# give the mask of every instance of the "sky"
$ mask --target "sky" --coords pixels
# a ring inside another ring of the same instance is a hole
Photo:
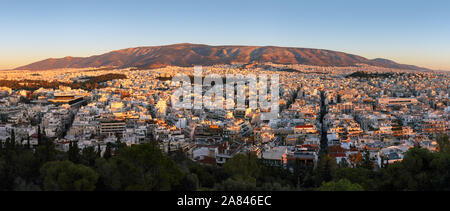
[[[191,43],[217,45],[245,45],[301,47],[335,50],[358,55],[371,59],[376,58],[386,58],[400,63],[417,65],[434,69],[450,70],[450,0],[425,0],[421,1],[409,0],[358,0],[328,0],[225,0],[163,0],[159,1],[115,0],[57,0],[0,0],[0,69],[13,68],[48,58],[59,58],[67,56],[88,56],[97,55],[124,48],[143,46],[154,46],[181,43]]]

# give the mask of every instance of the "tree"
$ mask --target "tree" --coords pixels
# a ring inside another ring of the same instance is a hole
[[[349,181],[350,180],[344,179],[342,179],[338,181],[333,181],[325,183],[326,182],[323,183],[321,187],[316,190],[323,191],[363,191],[364,189],[358,184],[354,184]]]
[[[350,165],[347,160],[348,159],[341,159],[341,161],[339,163],[339,168],[346,168],[350,167]]]
[[[39,125],[38,127],[38,147],[37,147],[35,152],[35,156],[38,161],[40,166],[49,161],[53,161],[57,159],[58,152],[56,151],[55,146],[52,139],[49,138],[44,135],[46,134],[41,134],[41,130]],[[44,132],[45,132],[45,128],[44,127]]]
[[[380,154],[380,158],[381,168],[386,168],[388,166],[388,162],[387,155],[382,154],[381,156]]]
[[[41,133],[40,125],[38,125],[38,132],[37,130],[38,138],[38,145],[41,145],[42,144],[42,140]]]
[[[244,180],[249,181],[256,182],[256,178],[259,176],[260,170],[255,156],[249,156],[242,154],[237,154],[230,159],[225,163],[223,167],[225,171],[231,175],[233,179],[238,180]]]
[[[95,170],[99,175],[99,179],[96,186],[96,190],[105,191],[115,191],[122,190],[121,176],[116,163],[112,158],[108,160],[104,158],[100,158],[95,161]]]
[[[98,144],[97,149],[97,158],[100,158],[101,156],[101,149],[100,144]]]
[[[13,129],[12,128],[11,135],[11,144],[14,145],[16,144],[15,130]]]
[[[365,168],[341,168],[337,170],[336,171],[334,175],[334,181],[338,181],[342,179],[346,179],[350,181],[352,183],[356,183],[361,185],[364,189],[369,191],[372,190],[376,190],[377,188],[376,184],[377,182],[376,180],[378,175],[373,171]]]
[[[450,153],[450,140],[448,135],[443,135],[439,137],[438,137],[436,141],[437,141],[438,145],[438,151],[442,153]]]
[[[75,164],[69,161],[53,161],[47,163],[43,165],[40,171],[43,183],[44,190],[53,191],[92,191],[95,189],[95,185],[98,179],[98,175],[95,171],[88,167],[80,164]]]
[[[446,190],[450,190],[450,172],[447,170],[450,169],[450,153],[431,152],[424,148],[410,148],[405,154],[402,162],[391,164],[386,168],[381,169],[380,188],[382,190],[410,190],[415,191]]]
[[[68,156],[68,160],[74,163],[79,164],[81,161],[80,150],[78,146],[77,142],[73,141],[71,141],[69,145]]]
[[[216,181],[220,181],[224,178],[228,178],[230,176],[226,174],[226,175],[223,176],[222,174],[224,170],[221,168],[205,166],[201,166],[198,164],[194,164],[189,167],[189,172],[197,175],[198,178],[200,183],[199,187],[213,188]]]
[[[374,162],[371,158],[370,156],[370,152],[366,149],[365,148],[364,153],[363,159],[361,163],[361,167],[364,168],[371,170],[374,168]]]
[[[49,161],[55,161],[58,153],[55,148],[53,142],[49,141],[45,141],[45,144],[43,144],[37,147],[35,152],[35,156],[38,160],[40,164],[41,165]]]
[[[19,145],[12,144],[12,141],[8,138],[9,139],[0,153],[0,190],[14,190],[19,180],[25,185],[33,183],[39,175],[39,170],[37,161],[34,156],[32,150],[23,147]]]
[[[124,144],[121,140],[122,138],[121,134],[117,133],[116,132],[117,141],[115,143],[115,150],[117,151],[123,148],[126,148],[127,146],[125,142]]]
[[[159,149],[159,145],[153,144],[141,144],[139,145],[134,145],[120,149],[114,157],[110,158],[115,164],[117,166],[117,170],[120,177],[122,188],[126,190],[171,190],[179,184],[184,175],[183,173],[170,158],[162,154],[161,150]]]
[[[26,149],[30,149],[31,147],[30,141],[30,137],[27,137],[27,140]]]
[[[95,165],[95,161],[98,157],[98,155],[94,147],[92,146],[88,147],[86,147],[82,150],[81,157],[80,159],[82,164],[88,166],[92,167]]]
[[[179,191],[196,191],[199,187],[199,180],[196,174],[190,173],[188,175],[187,173],[181,181],[179,185],[176,189]]]
[[[228,178],[228,179],[222,182],[215,185],[214,190],[217,191],[254,191],[258,188],[256,188],[256,183],[248,181],[242,180],[235,180],[231,178]]]
[[[332,180],[333,178],[334,173],[338,167],[335,158],[328,155],[320,159],[316,169],[316,173],[318,181],[317,180],[318,184],[321,184],[323,182],[328,182]]]
[[[293,175],[295,181],[294,182],[295,185],[298,190],[301,188],[303,188],[306,186],[310,186],[311,182],[309,180],[311,179],[313,172],[313,166],[309,166],[302,161],[298,159],[295,159],[293,169],[294,170]]]
[[[111,143],[107,143],[106,146],[106,147],[103,157],[106,159],[108,159],[112,157],[112,148]]]

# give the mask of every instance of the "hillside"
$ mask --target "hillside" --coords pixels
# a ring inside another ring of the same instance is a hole
[[[353,66],[359,63],[385,67],[414,70],[425,70],[427,69],[409,65],[398,64],[392,61],[384,59],[378,59],[370,60],[360,56],[334,51],[318,49],[265,46],[211,46],[207,45],[183,43],[174,45],[130,48],[114,51],[100,55],[85,57],[67,57],[56,59],[48,59],[17,68],[15,69],[37,70],[41,70],[65,68],[109,67],[114,67],[123,68],[127,67],[150,68],[155,68],[167,66],[182,66],[205,65],[224,64],[264,62],[270,62],[280,64],[299,64],[323,66]]]

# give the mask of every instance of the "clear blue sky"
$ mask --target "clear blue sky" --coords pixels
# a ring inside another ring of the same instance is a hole
[[[0,0],[0,69],[15,67],[50,57],[55,58],[67,56],[89,56],[129,47],[161,45],[187,42],[217,45],[237,44],[242,45],[270,45],[318,48],[342,51],[370,58],[384,57],[402,63],[413,64],[438,69],[450,69],[450,0],[404,1],[403,0],[391,1],[310,0],[306,1],[294,0],[229,0],[225,1],[207,0],[122,1],[112,0],[107,1],[95,0],[84,1],[66,0],[51,1],[39,0]]]

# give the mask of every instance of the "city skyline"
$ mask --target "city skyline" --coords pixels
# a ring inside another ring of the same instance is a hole
[[[328,204],[352,204],[358,200],[344,195],[343,191],[382,191],[386,192],[423,191],[450,191],[450,41],[450,1],[436,0],[427,1],[347,0],[318,0],[311,2],[304,0],[185,1],[179,0],[39,0],[0,0],[0,144],[0,191],[59,191],[108,191],[159,192],[167,195],[145,196],[146,200],[110,200],[105,203],[144,201],[148,204],[171,208],[275,208],[288,205],[301,209],[312,201],[301,195],[315,191],[338,191]],[[398,197],[387,197],[396,204]],[[290,197],[280,196],[282,192],[289,193]],[[326,199],[313,194],[320,202]]]
[[[433,69],[450,70],[450,43],[448,39],[450,35],[449,25],[450,15],[445,11],[450,7],[449,2],[443,1],[422,2],[416,1],[376,2],[367,2],[345,1],[345,3],[319,1],[314,3],[308,2],[286,1],[282,4],[274,1],[217,2],[197,1],[192,2],[172,1],[153,1],[149,2],[135,1],[125,4],[118,1],[82,1],[72,2],[42,1],[38,3],[30,1],[3,1],[7,4],[0,14],[0,27],[6,30],[0,36],[0,69],[10,69],[48,58],[59,58],[67,56],[84,57],[101,54],[114,50],[133,47],[166,45],[178,43],[195,43],[213,45],[245,45],[313,48],[339,51],[362,56],[369,59],[384,58],[405,64],[410,64]]]

